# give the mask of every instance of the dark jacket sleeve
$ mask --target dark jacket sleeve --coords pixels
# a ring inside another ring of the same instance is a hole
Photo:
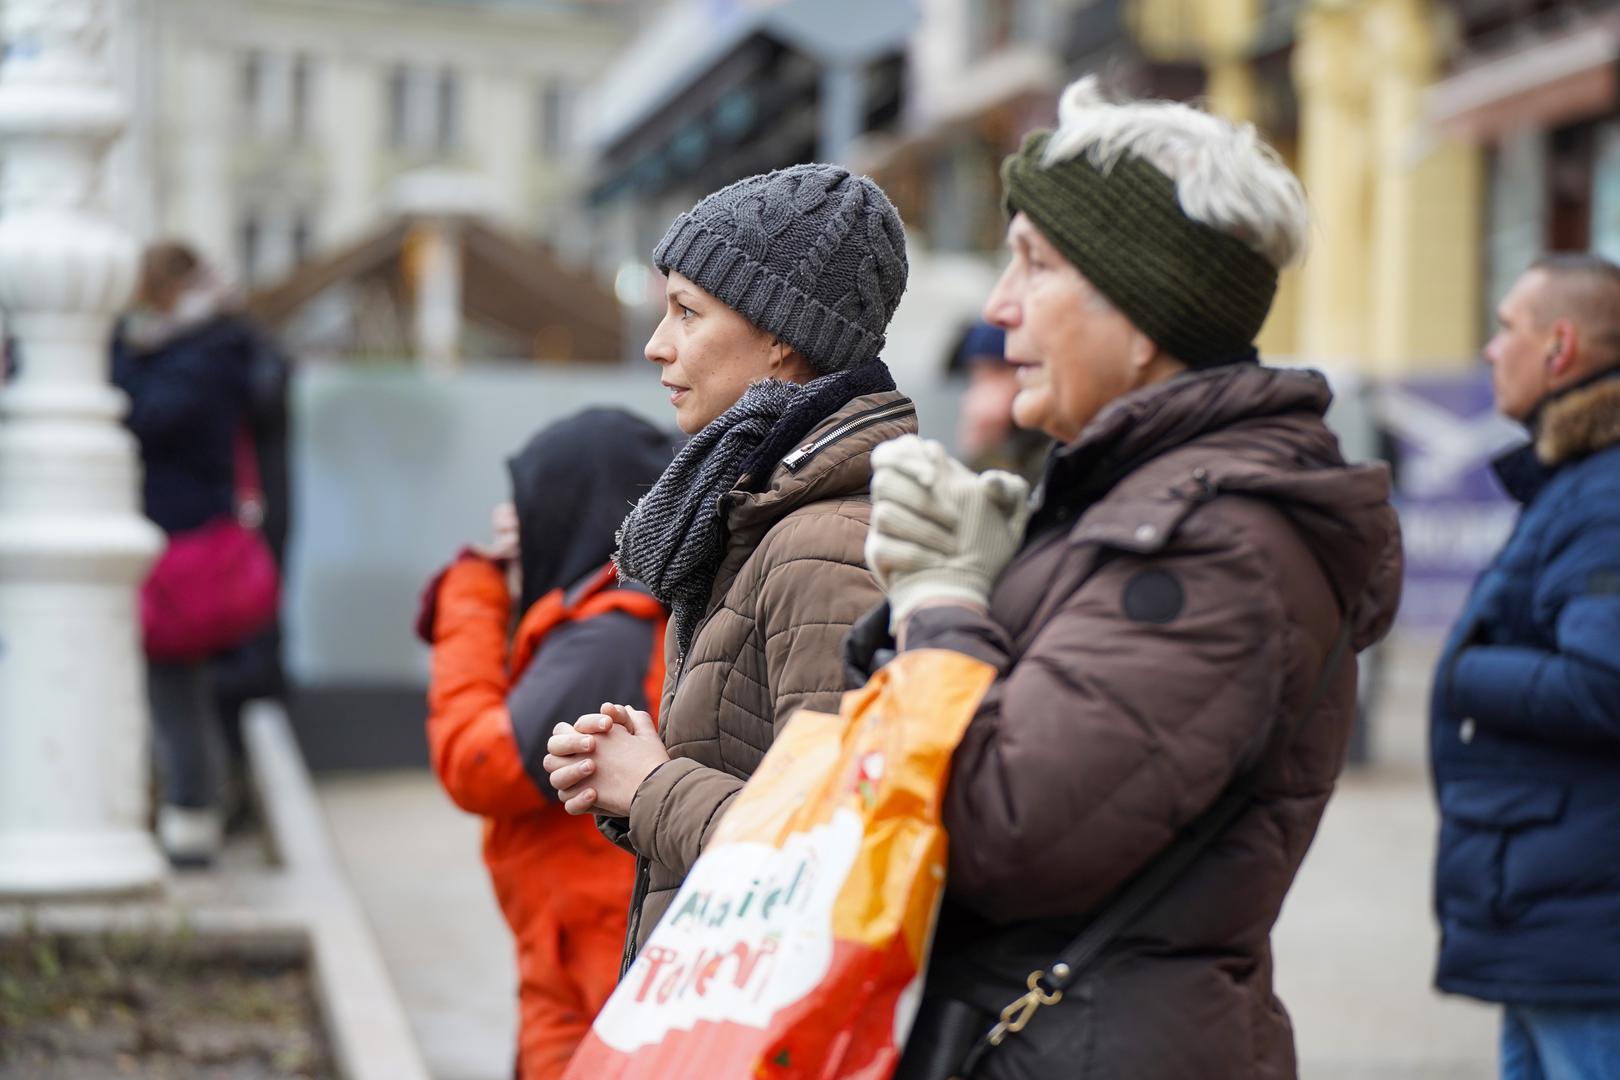
[[[131,399],[125,423],[144,446],[162,446],[192,438],[191,428],[223,409],[238,416],[247,405],[251,378],[248,339],[234,336],[176,343],[161,359],[145,359],[121,353],[114,365],[114,381]]]
[[[548,635],[508,695],[506,703],[525,769],[546,797],[556,802],[557,794],[543,768],[547,741],[557,723],[572,723],[584,714],[594,712],[606,701],[646,710],[644,682],[653,644],[654,624],[625,612],[613,611],[559,626]]]
[[[1481,644],[1461,651],[1452,670],[1450,691],[1456,715],[1473,718],[1480,726],[1523,739],[1620,746],[1620,514],[1613,506],[1620,493],[1611,490],[1604,498],[1582,500],[1584,505],[1553,516],[1557,532],[1546,540],[1549,557],[1541,569],[1535,590],[1534,609],[1553,628],[1552,648]]]
[[[1016,663],[1007,633],[989,617],[966,608],[922,609],[908,620],[905,648],[950,648],[989,663],[1000,671],[954,756],[944,809],[950,844],[951,895],[996,922],[1091,911],[1215,800],[1239,770],[1255,759],[1273,728],[1283,695],[1290,637],[1276,584],[1253,546],[1236,539],[1207,539],[1194,554],[1116,557],[1094,573],[1047,619]],[[1182,612],[1166,624],[1128,618],[1121,597],[1133,577],[1149,569],[1174,576],[1186,595]]]
[[[261,529],[280,566],[284,564],[290,529],[291,491],[289,457],[291,362],[274,338],[256,327],[248,326],[245,331],[252,350],[249,371],[250,406],[248,416],[264,504],[264,519]]]

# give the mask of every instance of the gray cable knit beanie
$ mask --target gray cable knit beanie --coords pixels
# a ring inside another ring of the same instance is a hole
[[[710,195],[674,221],[652,255],[661,272],[675,270],[761,328],[798,350],[822,374],[834,372],[877,357],[885,343],[884,333],[904,291],[909,272],[900,217],[881,189],[871,180],[828,164],[805,164],[743,179]]]

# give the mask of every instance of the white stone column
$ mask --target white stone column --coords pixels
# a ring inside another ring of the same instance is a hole
[[[111,6],[104,0],[6,0],[0,18],[6,48],[0,74],[0,301],[21,362],[20,376],[0,389],[0,895],[101,893],[144,888],[161,881],[164,866],[145,827],[148,723],[136,615],[137,585],[162,542],[159,532],[138,512],[134,442],[119,423],[125,399],[107,383],[107,341],[111,320],[133,290],[135,242],[94,213],[99,174],[108,145],[125,123],[106,52]]]
[[[412,226],[408,241],[411,251],[414,298],[414,342],[417,356],[424,369],[437,372],[454,371],[458,364],[462,319],[462,260],[459,228],[456,222],[447,218],[423,219]]]

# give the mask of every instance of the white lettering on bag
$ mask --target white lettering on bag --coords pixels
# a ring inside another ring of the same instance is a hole
[[[758,842],[735,842],[712,846],[697,862],[632,967],[597,1017],[593,1031],[608,1046],[626,1054],[660,1041],[672,1030],[689,1030],[700,1021],[723,1021],[764,1030],[777,1012],[808,994],[829,972],[833,954],[832,910],[860,848],[864,822],[854,810],[840,807],[829,821],[789,836],[781,848]]]

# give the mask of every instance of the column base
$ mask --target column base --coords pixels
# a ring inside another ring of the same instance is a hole
[[[54,897],[99,896],[148,891],[159,887],[165,880],[167,866],[151,835],[144,829],[87,833],[50,833],[0,834],[0,896]]]

